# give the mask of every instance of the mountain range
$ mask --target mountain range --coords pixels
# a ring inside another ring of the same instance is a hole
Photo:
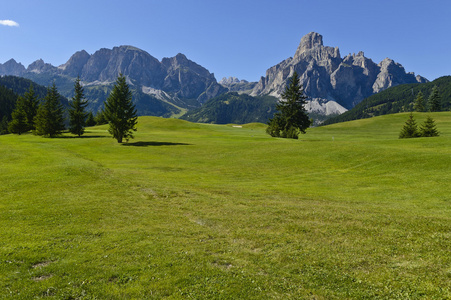
[[[377,64],[370,59],[365,57],[363,51],[356,54],[350,54],[342,58],[338,47],[323,46],[323,37],[314,31],[303,37],[293,57],[289,58],[270,68],[266,72],[266,76],[261,78],[252,91],[250,95],[272,95],[279,98],[285,88],[288,78],[292,76],[295,70],[299,75],[305,94],[311,99],[310,111],[317,111],[327,114],[341,113],[353,107],[367,97],[393,86],[408,83],[423,83],[429,81],[425,78],[406,72],[402,65],[388,58]]]
[[[117,77],[121,73],[126,76],[129,83],[134,90],[140,114],[160,115],[167,116],[184,112],[191,108],[198,107],[207,100],[225,92],[229,91],[217,82],[213,74],[203,67],[188,59],[182,54],[178,54],[174,57],[168,58],[163,58],[161,62],[143,50],[130,46],[121,46],[110,49],[101,49],[90,55],[84,50],[75,52],[65,64],[56,67],[46,63],[41,59],[34,62],[26,68],[21,64],[12,59],[0,66],[0,75],[13,75],[28,78],[42,85],[48,85],[55,81],[61,94],[67,97],[72,96],[74,79],[79,76],[85,88],[86,98],[90,100],[90,109],[95,111],[100,109]]]
[[[205,102],[230,92],[244,93],[253,96],[272,96],[279,98],[286,85],[288,79],[295,71],[299,74],[306,94],[309,98],[307,108],[310,112],[322,115],[340,114],[353,107],[367,97],[393,86],[405,83],[428,82],[425,78],[406,72],[401,65],[388,58],[377,64],[364,56],[363,52],[341,57],[338,47],[333,48],[324,45],[320,34],[312,32],[303,37],[293,57],[288,58],[280,63],[268,69],[258,82],[249,82],[233,78],[224,78],[218,84],[213,73],[179,53],[174,57],[164,58],[160,61],[145,51],[131,46],[121,46],[110,49],[103,48],[90,55],[84,50],[74,53],[65,64],[56,67],[40,59],[32,63],[26,68],[21,64],[12,59],[0,65],[0,75],[13,75],[28,78],[46,87],[55,81],[60,93],[67,98],[72,97],[74,79],[79,76],[85,88],[85,95],[89,102],[89,109],[96,111],[100,110],[119,73],[125,75],[134,92],[134,99],[140,115],[171,116],[179,117],[190,110],[201,108]],[[227,102],[223,96],[220,101]],[[232,95],[236,102],[236,95]]]

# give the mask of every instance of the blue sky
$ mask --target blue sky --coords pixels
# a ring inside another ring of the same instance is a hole
[[[350,53],[362,51],[377,64],[387,56],[402,64],[408,72],[414,72],[432,80],[438,77],[451,74],[451,1],[438,0],[418,1],[317,0],[306,1],[300,0],[255,1],[235,0],[224,1],[206,0],[107,0],[74,1],[58,0],[0,0],[0,64],[12,58],[26,66],[40,58],[56,66],[65,63],[74,52],[84,49],[91,54],[101,48],[110,48],[121,45],[133,45],[146,51],[159,60],[181,53],[214,73],[218,81],[223,77],[233,76],[250,81],[258,81],[269,68],[294,54],[302,36],[312,31],[320,33],[326,46],[339,46],[342,57]]]

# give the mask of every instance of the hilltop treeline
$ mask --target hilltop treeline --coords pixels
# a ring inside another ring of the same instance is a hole
[[[6,123],[11,120],[11,114],[15,107],[16,102],[19,95],[23,95],[26,91],[27,92],[31,84],[33,84],[36,96],[41,99],[45,97],[47,90],[45,87],[38,85],[30,80],[14,76],[2,76],[0,79],[0,120]]]
[[[28,79],[23,78],[14,76],[1,76],[0,79],[0,134],[8,133],[7,126],[12,118],[12,113],[16,105],[19,96],[24,95],[29,89],[32,84],[34,92],[38,99],[42,99],[46,96],[47,92],[47,88],[36,83]],[[60,102],[64,108],[69,108],[69,102],[67,98],[60,96]]]
[[[382,115],[403,112],[414,111],[414,106],[413,105],[416,97],[421,90],[426,100],[432,92],[434,86],[437,86],[441,100],[441,106],[442,110],[451,110],[451,76],[443,76],[431,82],[425,83],[406,84],[393,87],[367,98],[358,104],[352,109],[338,116],[326,120],[323,124],[324,125],[372,117]]]
[[[7,124],[8,122],[11,118],[11,114],[15,107],[15,105],[18,96],[11,90],[5,87],[0,85],[0,134],[6,133],[7,129]]]
[[[253,122],[257,122],[266,123],[274,114],[277,101],[277,98],[271,96],[255,97],[245,94],[239,94],[235,92],[224,94],[211,99],[204,104],[201,108],[195,109],[190,111],[180,118],[188,121],[206,123],[227,124],[231,123],[238,124],[243,124]]]

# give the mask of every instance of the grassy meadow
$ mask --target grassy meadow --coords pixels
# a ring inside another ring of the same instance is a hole
[[[309,129],[299,140],[276,139],[266,135],[264,124],[248,124],[244,126],[197,124],[175,119],[140,117],[135,138],[120,146],[108,135],[106,126],[91,127],[81,139],[67,134],[60,138],[48,139],[29,134],[0,136],[0,299],[394,299],[451,299],[451,112],[431,113],[442,136],[432,138],[398,139],[398,135],[409,114],[397,114]],[[416,113],[417,124],[426,119],[426,113]]]

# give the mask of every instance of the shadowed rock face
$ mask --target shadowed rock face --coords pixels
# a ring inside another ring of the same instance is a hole
[[[218,84],[213,74],[201,66],[192,61],[188,60],[185,55],[179,53],[175,57],[169,58],[163,58],[162,63],[166,73],[163,84],[162,89],[166,91],[175,93],[178,97],[183,98],[196,99],[200,102],[204,102],[209,99],[214,97],[227,90]]]
[[[293,75],[294,71],[298,73],[306,95],[310,98],[320,99],[324,104],[328,101],[334,101],[347,109],[351,108],[368,96],[393,86],[406,83],[427,82],[425,78],[419,76],[415,77],[414,73],[406,73],[401,65],[388,58],[376,65],[371,59],[365,57],[363,52],[341,58],[338,47],[323,46],[323,38],[319,33],[311,32],[303,37],[293,57],[285,60],[267,70],[266,76],[261,78],[259,82],[254,88],[251,95],[263,95],[268,94],[279,97],[285,88],[288,79]]]
[[[203,67],[188,59],[183,54],[179,54],[171,58],[164,58],[161,62],[146,52],[137,48],[129,46],[122,46],[111,49],[101,49],[94,53],[86,62],[82,69],[82,73],[81,80],[88,82],[114,82],[119,74],[123,74],[129,79],[132,84],[149,87],[169,93],[178,98],[194,99],[200,102],[203,102],[217,95],[225,90],[217,82],[213,74]]]
[[[25,67],[21,64],[16,62],[14,59],[11,59],[9,60],[3,64],[0,64],[0,75],[8,75],[19,76],[25,72],[26,71]]]
[[[67,75],[73,77],[81,76],[82,74],[83,68],[91,57],[85,50],[83,50],[75,53],[65,64],[60,66],[59,69],[61,70],[62,74]]]
[[[97,81],[102,82],[114,82],[119,74],[125,75],[131,82],[147,86],[151,86],[157,88],[161,87],[165,74],[164,69],[158,60],[146,52],[130,46],[123,46],[110,49],[101,49],[95,52],[85,63],[81,69],[81,80],[88,83]],[[84,61],[84,57],[83,60],[79,61],[78,70]],[[71,58],[68,63],[73,59]]]

